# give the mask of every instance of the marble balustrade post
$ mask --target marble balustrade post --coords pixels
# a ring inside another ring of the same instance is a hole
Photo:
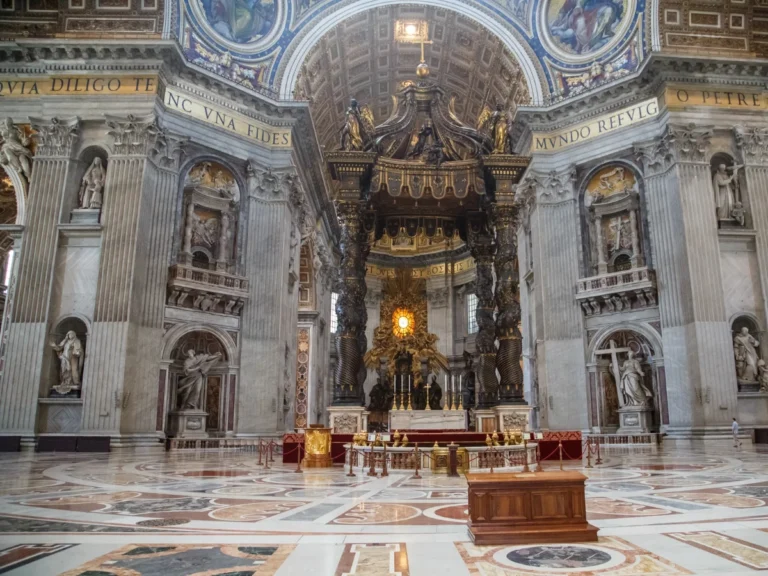
[[[725,431],[736,409],[737,389],[731,334],[726,317],[720,265],[720,250],[708,154],[712,130],[705,128],[671,125],[659,140],[637,145],[636,150],[644,165],[651,234],[656,257],[662,337],[670,420],[669,433],[686,435]]]
[[[45,387],[54,384],[41,382],[42,375],[43,355],[48,352],[49,336],[49,309],[56,254],[59,238],[58,231],[63,201],[68,185],[72,185],[74,161],[71,155],[79,137],[80,121],[76,118],[65,120],[54,118],[49,121],[32,118],[32,126],[36,132],[37,149],[32,165],[27,208],[20,253],[18,257],[16,284],[7,304],[10,308],[3,362],[4,366],[0,388],[0,433],[7,435],[20,435],[24,444],[33,443],[38,406],[37,398],[46,392]]]
[[[167,270],[172,241],[175,200],[178,187],[178,158],[174,139],[163,134],[156,124],[154,116],[128,117],[107,116],[108,131],[114,141],[113,151],[108,160],[101,221],[103,226],[102,245],[88,360],[84,377],[82,434],[109,435],[115,445],[155,445],[157,441],[156,418],[158,395],[157,390],[163,334],[162,322],[166,292]]]

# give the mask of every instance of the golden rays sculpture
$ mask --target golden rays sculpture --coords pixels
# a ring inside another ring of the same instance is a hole
[[[380,313],[380,324],[375,330],[371,349],[366,353],[364,360],[367,367],[373,369],[379,369],[381,359],[386,359],[388,374],[395,374],[396,359],[403,354],[411,354],[411,370],[415,377],[414,385],[418,386],[422,384],[421,361],[426,359],[428,372],[448,369],[447,359],[435,349],[438,338],[427,331],[427,317],[426,284],[424,280],[413,278],[411,269],[397,269],[395,277],[385,280]]]

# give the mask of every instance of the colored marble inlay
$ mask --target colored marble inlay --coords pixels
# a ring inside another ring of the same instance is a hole
[[[747,567],[759,570],[768,569],[768,548],[751,543],[716,532],[692,532],[690,533],[671,533],[666,535],[670,537],[732,561]]]
[[[335,576],[410,576],[406,547],[405,543],[391,543],[387,544],[351,544],[346,546],[338,565]]]
[[[0,551],[0,574],[7,572],[56,553],[71,548],[76,545],[70,544],[22,544],[5,549]]]

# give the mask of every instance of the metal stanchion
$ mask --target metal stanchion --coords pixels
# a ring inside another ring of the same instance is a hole
[[[357,453],[351,448],[348,449],[349,465],[349,472],[345,475],[348,477],[356,477],[356,475],[353,471],[353,453]]]
[[[382,464],[382,468],[381,477],[386,477],[388,476],[387,465],[387,457],[386,444],[385,442],[383,447]]]
[[[415,463],[415,471],[414,478],[419,479],[422,477],[419,474],[420,464],[421,462],[420,455],[417,442],[414,447],[416,460]]]
[[[597,443],[597,457],[595,463],[596,465],[600,465],[602,462],[600,450],[601,441],[598,438]]]
[[[262,442],[260,439],[259,442],[257,446],[258,456],[257,466],[261,466],[263,465],[262,460]]]
[[[559,452],[559,456],[560,468],[561,472],[563,469],[563,453],[562,440],[559,440],[558,448]]]
[[[370,477],[376,477],[377,475],[375,469],[375,453],[372,445],[369,455],[369,472],[366,474]]]
[[[301,464],[301,451],[302,445],[298,443],[297,451],[298,449],[297,458],[297,467],[294,473],[302,473]]]
[[[493,454],[493,449],[490,445],[488,448],[488,449],[490,453],[491,454],[489,459],[490,465],[490,471],[489,473],[493,474],[493,459],[494,461]]]
[[[541,465],[541,458],[540,445],[537,441],[536,453],[536,457],[537,465],[535,469],[535,472],[542,472],[543,470],[542,466]]]
[[[586,443],[587,455],[587,463],[586,468],[589,469],[593,467],[591,463],[591,440],[588,436]]]

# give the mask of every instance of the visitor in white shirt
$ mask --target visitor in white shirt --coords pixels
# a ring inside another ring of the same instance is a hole
[[[734,443],[734,447],[738,447],[742,444],[738,437],[739,431],[739,425],[736,419],[737,418],[733,418],[732,427],[732,431]]]

